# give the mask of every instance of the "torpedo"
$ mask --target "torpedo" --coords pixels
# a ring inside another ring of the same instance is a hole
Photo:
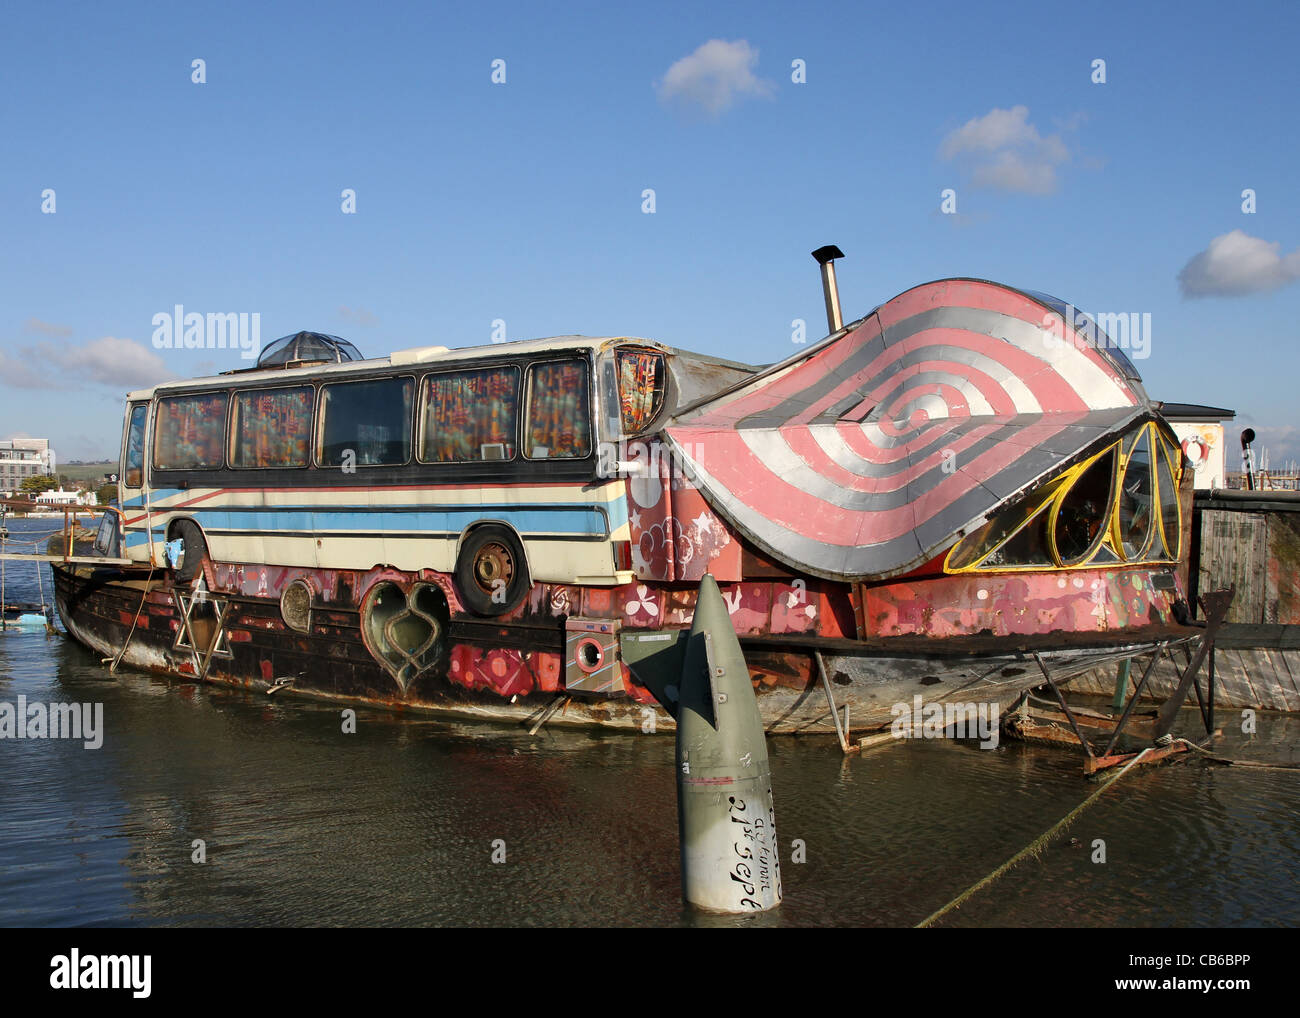
[[[762,911],[780,905],[782,895],[768,755],[760,713],[750,677],[728,610],[713,575],[706,573],[701,582],[679,688],[676,741],[679,822],[683,894],[688,905],[729,914]]]

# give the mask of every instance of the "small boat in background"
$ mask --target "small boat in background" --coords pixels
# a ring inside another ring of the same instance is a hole
[[[45,626],[50,620],[50,609],[39,604],[22,602],[11,602],[0,605],[0,616],[7,626]]]

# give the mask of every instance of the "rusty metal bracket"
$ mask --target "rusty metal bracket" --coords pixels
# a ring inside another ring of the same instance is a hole
[[[174,649],[189,651],[195,668],[196,676],[199,681],[205,680],[213,656],[230,657],[231,653],[224,628],[225,618],[230,608],[230,601],[219,597],[208,597],[206,590],[199,589],[188,595],[176,591],[175,596],[179,604],[182,625],[174,645]],[[192,615],[196,604],[207,603],[212,605],[214,614],[212,634],[206,648],[200,648],[192,622]]]
[[[1160,658],[1165,652],[1168,647],[1168,641],[1164,641],[1157,646],[1117,723],[1111,737],[1101,755],[1103,757],[1109,757],[1130,715]]]
[[[1082,733],[1074,716],[1038,652],[1034,652],[1033,656],[1056,699],[1081,746],[1087,758],[1092,759],[1094,754],[1090,744]]]
[[[847,755],[853,752],[854,748],[849,745],[846,729],[846,725],[841,724],[838,711],[822,657],[819,650],[814,650],[814,654],[821,684],[828,702],[829,709],[843,754]]]
[[[1213,646],[1217,631],[1225,620],[1235,594],[1235,584],[1228,589],[1208,592],[1199,599],[1206,615],[1206,628],[1196,652],[1183,675],[1175,691],[1160,708],[1154,732],[1154,742],[1158,744],[1167,739],[1182,706],[1208,653]],[[1208,731],[1210,718],[1205,716]]]

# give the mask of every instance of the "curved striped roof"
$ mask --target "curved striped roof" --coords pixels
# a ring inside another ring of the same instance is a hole
[[[958,533],[984,521],[997,507],[1151,410],[1133,366],[1108,352],[1104,335],[1092,342],[1064,322],[1052,299],[981,280],[947,279],[912,288],[815,346],[672,419],[664,431],[711,506],[762,550],[798,570],[831,579],[855,580],[893,576],[914,568],[950,544]]]

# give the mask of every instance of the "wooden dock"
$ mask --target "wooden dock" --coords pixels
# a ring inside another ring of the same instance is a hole
[[[1196,492],[1191,530],[1190,599],[1194,604],[1198,592],[1236,585],[1236,594],[1226,621],[1216,638],[1215,662],[1218,703],[1224,707],[1300,712],[1300,492],[1275,490],[1216,490]],[[1117,680],[1113,669],[1096,669],[1070,680],[1069,691],[1111,696]],[[1167,658],[1159,663],[1149,681],[1143,697],[1163,701],[1178,683],[1178,668]]]

